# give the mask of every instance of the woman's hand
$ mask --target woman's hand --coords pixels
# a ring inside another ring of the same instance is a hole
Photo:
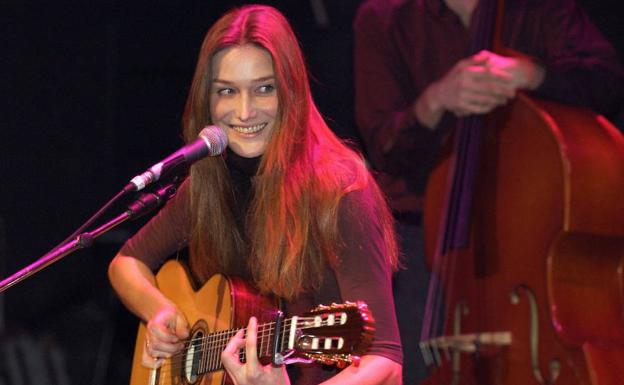
[[[289,385],[290,381],[286,372],[285,366],[275,367],[271,364],[264,366],[259,362],[257,351],[257,321],[255,317],[251,317],[247,327],[247,333],[245,338],[244,330],[240,330],[235,336],[231,338],[225,349],[221,355],[223,366],[235,385]],[[245,347],[246,363],[241,363],[239,359],[239,350]]]
[[[142,357],[142,364],[147,367],[152,368],[158,368],[162,363],[164,358],[168,358],[180,351],[184,348],[184,341],[189,335],[189,329],[187,320],[184,316],[177,308],[171,307],[167,307],[157,312],[155,316],[148,321],[145,336],[145,344]]]

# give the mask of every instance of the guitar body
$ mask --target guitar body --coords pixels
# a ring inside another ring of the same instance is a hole
[[[161,268],[156,277],[158,288],[180,308],[185,315],[191,328],[191,336],[208,334],[223,330],[244,327],[252,315],[257,317],[260,322],[269,322],[275,318],[277,309],[276,302],[261,296],[242,280],[217,274],[213,276],[197,291],[192,285],[190,275],[186,267],[177,261],[170,260]],[[225,372],[221,370],[204,374],[190,380],[183,373],[182,357],[167,359],[160,369],[152,370],[142,365],[142,355],[145,344],[146,323],[140,322],[132,364],[131,385],[186,384],[216,385],[225,383]]]

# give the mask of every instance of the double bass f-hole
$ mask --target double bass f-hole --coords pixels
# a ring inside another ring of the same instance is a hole
[[[512,304],[517,305],[520,303],[520,296],[521,292],[525,293],[529,303],[530,311],[530,330],[529,339],[531,366],[535,379],[541,384],[554,384],[560,374],[561,366],[559,359],[552,359],[549,363],[549,377],[544,377],[539,367],[539,312],[534,292],[528,286],[521,284],[515,286],[510,294],[510,300]]]

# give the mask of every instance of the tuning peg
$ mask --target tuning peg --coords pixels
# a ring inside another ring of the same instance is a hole
[[[331,310],[331,307],[326,305],[321,304],[317,306],[313,311],[327,311]]]

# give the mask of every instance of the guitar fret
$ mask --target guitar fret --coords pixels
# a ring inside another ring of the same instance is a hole
[[[262,338],[263,342],[266,338],[265,347],[261,356],[264,357],[272,358],[273,353],[271,348],[272,346],[273,329],[276,323],[272,322],[267,324],[266,325],[263,329]]]
[[[284,323],[284,324],[282,327],[282,335],[280,347],[280,352],[284,352],[285,351],[284,344],[286,340],[286,325],[288,324],[288,320],[287,319]]]
[[[208,346],[206,349],[206,354],[207,358],[206,363],[206,371],[211,371],[214,364],[214,359],[213,355],[214,343],[215,336],[213,335],[209,335],[209,342],[207,341]]]
[[[262,341],[264,341],[266,335],[266,347],[264,351],[264,354],[261,354],[261,356],[266,357],[271,357],[272,355],[271,348],[272,344],[271,343],[271,339],[273,335],[273,331],[272,326],[275,323],[268,323],[270,324],[265,324],[263,328]]]
[[[223,332],[218,332],[214,337],[214,341],[213,346],[211,352],[211,359],[212,361],[211,370],[216,370],[220,363],[218,358],[217,355],[217,350],[218,352],[220,346],[220,342],[223,337]]]
[[[206,354],[205,353],[209,347],[209,339],[205,334],[202,338],[201,349],[199,352],[200,354],[200,358],[202,357]],[[198,374],[204,372],[206,369],[206,364],[205,360],[201,359],[200,359],[197,371]]]
[[[224,350],[228,340],[235,334],[236,334],[237,330],[232,331],[223,331],[219,333],[219,336],[215,345],[214,354],[214,363],[213,370],[217,370],[221,368],[222,362],[220,356],[221,352]]]
[[[209,335],[208,338],[210,338],[209,348],[206,351],[206,356],[208,359],[206,363],[206,370],[209,371],[213,370],[214,362],[214,348],[215,336],[213,335]]]
[[[263,336],[261,335],[259,330],[258,329],[257,338],[257,357],[259,358],[262,356],[263,352]]]
[[[266,339],[266,345],[264,357],[271,357],[272,353],[271,348],[272,344],[271,342],[273,334],[273,330],[272,328],[274,324],[275,323],[271,323],[266,325],[266,331],[265,329]]]
[[[272,330],[269,328],[272,326],[268,325],[267,324],[268,331],[267,329],[266,336],[266,341],[265,356],[269,356],[271,355],[270,350],[270,345],[271,347],[270,340],[271,340]],[[264,341],[264,338],[263,339]]]
[[[236,333],[236,331],[232,332],[230,332],[224,331],[226,332],[221,332],[215,350],[215,370],[217,370],[222,364],[220,357],[220,353],[225,347],[225,345],[228,339]]]
[[[209,336],[205,337],[206,346],[204,351],[206,356],[206,359],[201,361],[204,363],[204,369],[202,369],[206,372],[210,371],[212,366],[212,356],[211,358],[213,344],[212,342],[214,338],[212,335],[207,335]]]
[[[211,340],[210,347],[207,354],[209,360],[209,364],[207,365],[207,369],[210,371],[214,370],[215,366],[215,349],[216,351],[215,344],[218,338],[218,334],[210,336]]]

